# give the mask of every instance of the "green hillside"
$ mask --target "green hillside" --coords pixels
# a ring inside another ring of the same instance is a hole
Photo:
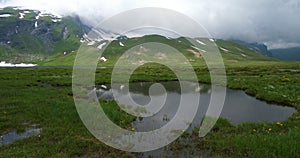
[[[0,60],[13,63],[28,62],[35,63],[46,66],[72,66],[78,50],[81,44],[88,45],[98,51],[100,50],[96,48],[104,42],[85,38],[84,44],[80,42],[87,30],[77,17],[61,17],[39,11],[13,8],[5,8],[0,11]],[[115,40],[108,46],[103,55],[108,60],[105,62],[99,61],[99,66],[113,66],[115,63],[124,52],[138,45],[149,42],[155,42],[165,44],[176,49],[186,57],[193,66],[202,66],[206,64],[201,53],[213,53],[207,49],[202,52],[193,46],[187,39],[182,37],[178,38],[168,38],[158,35],[145,35],[147,36],[132,38],[124,38]],[[270,61],[274,60],[234,42],[222,40],[215,40],[216,43],[223,57],[225,63],[234,64],[246,61]],[[168,58],[170,52],[163,50],[157,50],[156,54],[152,54],[148,52],[139,52],[140,56],[138,55],[135,57],[138,61],[142,56],[151,58]],[[194,40],[202,41],[205,45],[212,42],[208,39],[200,38]],[[89,42],[93,42],[93,44],[88,44]]]
[[[80,44],[80,39],[83,35],[83,31],[81,22],[75,17],[59,17],[54,15],[33,10],[25,10],[14,8],[5,8],[2,10],[0,10],[0,59],[9,62],[17,63],[20,62],[36,62],[41,61],[46,59],[50,56],[57,53],[61,54],[65,52],[70,52],[79,48]]]
[[[274,58],[277,58],[281,60],[288,61],[300,61],[300,47],[294,47],[294,48],[278,49],[271,50],[272,54]]]
[[[108,60],[105,62],[99,60],[99,66],[113,66],[123,53],[132,48],[138,45],[149,42],[155,42],[165,44],[170,46],[176,49],[184,55],[189,61],[192,65],[197,66],[203,66],[205,63],[201,53],[213,53],[208,51],[206,52],[202,52],[193,47],[191,43],[185,38],[177,38],[173,39],[157,35],[145,35],[147,36],[125,39],[112,41],[108,47],[107,47],[102,55]],[[220,40],[214,40],[217,45],[225,63],[232,64],[240,64],[241,62],[258,61],[275,61],[275,59],[265,56],[259,53],[253,51],[244,46],[238,44],[230,41]],[[67,55],[54,55],[50,58],[44,62],[40,63],[41,65],[48,66],[72,66],[74,60],[76,56],[76,52],[73,52]],[[143,52],[142,50],[138,50],[140,54],[135,56],[136,60],[140,60],[138,56],[142,56],[144,57],[148,55],[150,59],[154,55],[149,52]],[[157,52],[167,57],[169,52],[162,50],[158,49]],[[203,42],[207,44],[212,41],[208,39],[200,38],[202,39],[195,39]],[[104,42],[97,42],[92,46],[88,46],[94,48],[95,48]],[[86,43],[82,44],[86,46]],[[97,48],[95,51],[99,51]],[[123,46],[120,45],[122,42]],[[160,56],[156,58],[161,58]]]

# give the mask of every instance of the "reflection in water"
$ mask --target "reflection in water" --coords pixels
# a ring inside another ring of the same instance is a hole
[[[31,128],[32,129],[27,129],[25,132],[21,133],[17,133],[14,131],[10,131],[1,135],[0,142],[0,146],[9,144],[15,141],[16,140],[31,137],[29,136],[37,135],[41,133],[41,129],[37,129]]]
[[[258,100],[254,97],[249,96],[240,90],[235,90],[227,89],[226,98],[221,117],[228,119],[233,124],[238,124],[248,122],[278,122],[286,120],[292,113],[297,112],[294,108],[268,104],[268,103]],[[139,118],[133,123],[133,127],[137,129],[137,131],[147,131],[160,128],[173,118],[178,109],[181,95],[189,97],[190,96],[200,95],[200,100],[197,114],[191,125],[191,129],[196,126],[200,127],[200,122],[207,110],[211,95],[211,86],[206,84],[200,84],[200,87],[194,86],[197,84],[191,83],[181,92],[179,82],[173,81],[169,82],[165,82],[161,83],[165,88],[167,92],[167,98],[164,107],[157,113],[151,117]],[[149,88],[153,83],[142,82],[138,83],[130,83],[130,94],[123,93],[125,88],[121,83],[117,88],[106,90],[98,90],[98,99],[114,100],[113,92],[117,94],[120,97],[130,95],[137,104],[144,105],[150,102],[149,92]],[[165,94],[154,94],[154,97],[158,97]],[[126,101],[121,103],[126,105]]]
[[[207,110],[211,97],[211,86],[206,84],[200,84],[200,88],[196,83],[191,83],[181,91],[179,82],[174,81],[170,82],[165,82],[161,83],[164,87],[166,89],[167,97],[165,104],[161,110],[153,116],[142,118],[137,118],[131,125],[139,132],[149,131],[160,128],[168,123],[174,116],[178,110],[178,108],[180,101],[181,95],[189,97],[200,95],[199,107],[196,115],[187,132],[191,133],[194,127],[200,127],[200,122]],[[227,89],[225,103],[220,117],[226,118],[234,125],[247,122],[280,122],[285,120],[293,113],[297,111],[293,108],[269,104],[263,101],[258,100],[254,97],[249,96],[240,90],[235,90]],[[137,104],[143,105],[147,105],[151,99],[149,95],[149,87],[154,83],[139,82],[141,83],[131,83],[129,88],[121,84],[109,90],[99,89],[97,92],[98,99],[114,100],[113,93],[120,97],[130,95]],[[187,157],[193,156],[193,154],[206,156],[208,153],[202,150],[201,153],[190,153],[193,152],[201,152],[199,151],[191,151],[189,150],[185,153],[181,151],[177,153],[173,151],[168,151],[163,148],[158,150],[137,154],[135,154],[135,157],[147,157],[151,155],[155,157],[159,157],[163,154],[172,157]],[[157,93],[152,97],[158,97],[166,94]],[[130,93],[125,93],[125,88],[130,89]],[[216,93],[221,93],[218,89]],[[121,103],[126,105],[126,101]],[[185,142],[189,140],[181,140]]]

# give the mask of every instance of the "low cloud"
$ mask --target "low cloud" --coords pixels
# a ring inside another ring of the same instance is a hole
[[[183,0],[150,0],[115,0],[111,1],[97,0],[66,0],[62,1],[54,0],[49,1],[33,0],[0,0],[0,7],[11,6],[23,6],[32,9],[40,9],[63,15],[78,14],[84,22],[90,25],[94,25],[100,22],[100,21],[123,11],[143,7],[161,7],[175,10],[191,17],[204,26],[209,31],[212,36],[216,38],[233,39],[237,39],[250,42],[266,43],[270,48],[299,46],[300,40],[300,0],[213,0],[215,1],[207,0],[191,0],[187,1]]]

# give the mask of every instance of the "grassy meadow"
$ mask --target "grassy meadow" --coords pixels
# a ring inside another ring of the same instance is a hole
[[[18,140],[8,145],[0,146],[0,157],[124,157],[132,157],[136,154],[116,150],[102,143],[90,134],[79,118],[74,103],[72,89],[72,66],[78,52],[74,51],[67,54],[54,54],[45,61],[37,63],[42,67],[30,68],[0,68],[0,134],[13,130],[21,133],[34,125],[42,130],[40,134],[24,139]],[[222,55],[226,68],[228,88],[244,90],[248,94],[258,99],[283,106],[289,106],[299,110],[283,122],[265,123],[246,123],[235,126],[224,119],[220,119],[210,133],[202,139],[198,137],[198,129],[195,128],[193,134],[186,134],[165,148],[166,151],[175,152],[199,153],[199,157],[204,156],[200,153],[205,151],[205,156],[214,157],[299,157],[300,141],[300,62],[281,62],[254,52],[246,47],[228,41],[218,40],[216,42]],[[125,46],[120,48],[118,41],[112,42],[103,55],[107,58],[107,62],[99,62],[98,66],[105,67],[96,69],[95,74],[95,83],[97,87],[110,83],[113,66],[122,52],[136,45],[146,42],[156,41],[167,44],[172,45],[186,56],[196,72],[199,82],[206,83],[211,83],[209,72],[202,57],[197,56],[183,38],[169,40],[160,36],[148,36],[136,39],[122,40]],[[136,69],[130,79],[131,82],[146,81],[152,82],[177,80],[176,75],[167,67],[157,64],[150,63],[143,65]],[[114,101],[107,101],[101,100],[101,105],[109,118],[121,127],[132,130],[131,124],[135,118],[121,110]],[[161,155],[162,158],[168,155]]]
[[[77,113],[73,100],[71,85],[72,85],[72,68],[0,68],[0,75],[1,99],[0,134],[11,130],[15,130],[21,132],[35,124],[43,130],[39,135],[24,139],[18,140],[11,144],[0,147],[1,152],[0,157],[22,157],[25,155],[29,157],[80,157],[84,156],[93,157],[132,157],[132,153],[128,153],[111,148],[102,143],[92,136],[84,126],[81,121]],[[298,150],[300,147],[298,140],[300,140],[300,113],[297,112],[284,122],[270,123],[247,123],[236,126],[231,125],[227,120],[220,119],[215,127],[206,137],[202,138],[197,137],[197,129],[194,129],[195,133],[191,135],[185,135],[182,137],[189,137],[193,143],[180,142],[180,139],[168,146],[166,150],[175,151],[181,149],[185,151],[195,150],[208,151],[209,156],[218,157],[295,157],[299,156]],[[300,109],[300,64],[296,62],[282,62],[270,61],[268,62],[243,62],[238,65],[232,64],[227,64],[227,70],[228,87],[231,88],[244,90],[249,94],[263,100],[273,103],[277,103],[284,106],[291,106]],[[156,81],[160,80],[165,81],[176,79],[176,76],[167,68],[160,68],[144,65],[135,71],[131,78],[131,81]],[[124,128],[131,129],[130,124],[135,118],[119,110],[115,102],[109,101],[101,101],[103,107],[109,118]],[[96,86],[110,82],[111,68],[97,69],[96,74]],[[210,79],[207,69],[202,67],[195,67],[200,82],[209,83]]]

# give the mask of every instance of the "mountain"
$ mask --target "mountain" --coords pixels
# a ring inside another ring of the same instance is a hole
[[[294,47],[294,48],[278,49],[269,50],[272,52],[273,57],[274,57],[281,60],[290,61],[300,61],[300,47]]]
[[[273,49],[269,50],[267,46],[263,44],[255,43],[250,43],[238,40],[231,40],[231,41],[247,47],[252,50],[258,53],[260,53],[266,56],[281,60],[286,61],[300,61],[300,47],[287,48],[279,49]]]
[[[80,40],[88,29],[89,28],[82,24],[78,17],[63,17],[40,11],[26,9],[22,9],[15,7],[10,7],[6,8],[0,9],[0,60],[3,61],[15,63],[24,62],[37,62],[42,61],[54,54],[66,54],[77,50],[81,44]]]
[[[223,58],[227,58],[229,60],[248,61],[266,61],[275,60],[270,54],[270,52],[268,51],[266,46],[262,44],[253,43],[251,44],[246,44],[246,42],[238,42],[223,40],[218,40],[217,39],[216,44],[220,47],[227,49],[227,54],[223,56]],[[221,51],[224,53],[226,52],[226,51]]]
[[[156,42],[168,45],[176,49],[184,55],[189,61],[192,65],[197,66],[201,66],[205,65],[204,60],[200,52],[205,53],[211,53],[213,52],[198,49],[192,46],[192,45],[187,39],[183,37],[177,38],[172,38],[166,37],[159,35],[146,35],[141,37],[128,38],[124,36],[115,40],[113,40],[103,53],[102,56],[105,60],[99,60],[99,66],[113,66],[119,57],[126,51],[138,45],[145,43],[152,42]],[[275,59],[266,56],[256,52],[252,50],[247,47],[231,41],[222,40],[218,39],[214,39],[214,40],[222,56],[225,63],[234,63],[254,61],[274,61]],[[48,66],[72,66],[76,56],[76,51],[64,56],[54,57],[49,60],[47,60],[41,65]],[[144,62],[138,57],[149,57],[149,59],[156,58],[160,60],[167,60],[169,55],[167,51],[158,49],[156,54],[150,55],[153,51],[149,51],[146,53],[149,48],[145,47],[138,49],[136,54],[133,58],[137,60],[134,62]],[[83,44],[89,47],[93,48],[93,50],[98,51],[103,48],[103,43],[106,43],[106,41],[93,41],[91,42],[84,42]],[[208,45],[213,39],[201,38],[197,38],[196,40],[204,45]],[[183,63],[178,63],[179,65]]]
[[[0,8],[0,61],[15,63],[25,62],[36,63],[40,65],[72,65],[76,56],[77,51],[82,44],[93,47],[97,50],[102,47],[105,40],[113,41],[103,54],[109,60],[102,65],[112,65],[121,54],[123,52],[137,45],[147,42],[156,42],[163,43],[175,48],[184,54],[191,61],[195,63],[203,63],[203,59],[198,50],[191,46],[188,40],[182,37],[178,38],[171,38],[158,35],[148,35],[140,37],[129,38],[124,35],[120,35],[104,30],[97,30],[102,36],[89,37],[87,34],[91,29],[83,24],[77,15],[64,17],[41,11],[17,8],[17,7]],[[254,44],[247,44],[240,41],[236,42],[232,41],[207,39],[205,38],[198,38],[197,40],[204,44],[213,40],[217,44],[225,62],[256,61],[260,61],[275,60],[256,52],[262,52],[269,53],[264,45]],[[158,57],[160,58],[165,57],[167,52],[161,51]],[[111,37],[117,37],[115,40]]]
[[[273,57],[272,52],[269,51],[267,46],[263,44],[257,43],[251,43],[239,40],[231,40],[231,41],[242,45],[247,47],[252,50],[258,53],[260,53],[264,55],[269,57]]]

